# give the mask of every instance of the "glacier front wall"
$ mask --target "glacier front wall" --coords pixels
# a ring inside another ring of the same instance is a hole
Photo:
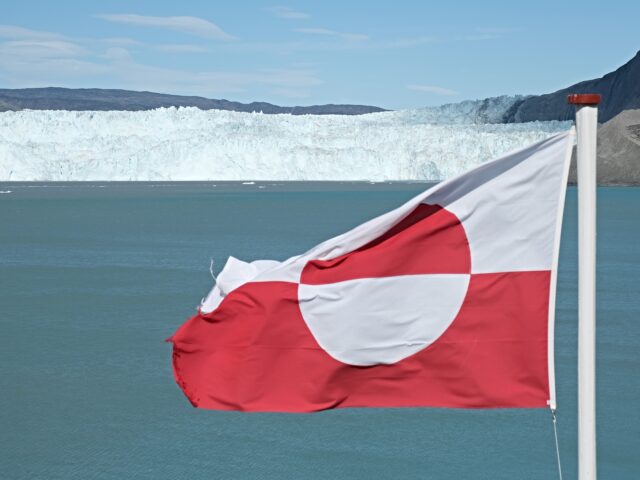
[[[270,115],[189,108],[165,108],[150,111],[128,112],[22,111],[0,113],[0,181],[71,181],[284,180],[439,180],[455,175],[480,163],[549,136],[570,126],[565,122],[535,122],[524,124],[483,124],[468,118],[468,112],[440,112],[430,109],[378,113],[359,116],[312,116]]]

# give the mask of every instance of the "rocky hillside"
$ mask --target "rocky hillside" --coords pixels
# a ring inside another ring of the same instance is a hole
[[[599,127],[598,132],[598,151],[597,168],[598,184],[603,185],[640,185],[640,109],[624,111]],[[576,177],[575,158],[570,173],[570,182],[575,183]]]
[[[533,121],[556,120],[571,120],[574,116],[574,108],[567,104],[567,95],[574,93],[599,93],[604,97],[599,109],[599,122],[607,122],[625,110],[640,108],[640,51],[631,60],[616,70],[600,78],[581,82],[561,90],[543,95],[526,97],[514,103],[504,116],[503,121],[507,123],[516,123]]]
[[[132,111],[149,110],[162,107],[197,107],[203,110],[213,109],[246,112],[261,112],[270,114],[281,113],[288,113],[296,115],[313,114],[330,114],[353,115],[385,111],[381,108],[373,106],[341,104],[320,105],[301,107],[283,107],[264,102],[253,102],[248,104],[220,99],[209,99],[204,97],[171,95],[159,93],[109,89],[75,89],[48,87],[49,88],[0,89],[0,111],[31,109],[36,110],[71,110],[82,111],[89,110],[96,111],[119,110]]]

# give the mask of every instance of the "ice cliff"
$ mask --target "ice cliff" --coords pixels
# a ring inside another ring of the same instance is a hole
[[[568,128],[570,123],[557,121],[508,124],[487,123],[497,120],[514,101],[512,97],[498,97],[489,104],[470,102],[433,108],[377,113],[358,116],[271,115],[191,108],[165,108],[137,112],[115,111],[100,112],[58,111],[24,111],[0,113],[0,181],[166,180],[434,180],[446,178],[480,163]]]

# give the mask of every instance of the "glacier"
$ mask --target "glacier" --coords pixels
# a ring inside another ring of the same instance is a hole
[[[466,102],[438,107],[376,113],[357,116],[266,114],[170,107],[146,111],[42,111],[28,110],[0,113],[0,181],[89,181],[302,180],[389,181],[445,179],[486,161],[569,128],[570,122],[536,122],[516,124],[496,123],[516,97],[498,97],[490,102]]]

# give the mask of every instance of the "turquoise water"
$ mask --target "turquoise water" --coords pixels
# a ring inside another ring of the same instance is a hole
[[[0,213],[0,317],[2,336],[0,386],[0,477],[11,479],[278,479],[377,478],[494,479],[557,479],[551,420],[548,410],[353,409],[310,414],[250,414],[194,410],[174,382],[170,365],[170,345],[163,342],[190,314],[211,285],[208,269],[211,256],[220,268],[228,254],[247,260],[262,258],[283,259],[393,207],[426,187],[421,184],[200,184],[110,184],[0,185]],[[640,476],[640,273],[640,188],[600,188],[599,192],[598,377],[599,467],[601,478],[636,479]],[[566,478],[576,478],[576,190],[568,192],[560,266],[556,347],[561,451]]]

